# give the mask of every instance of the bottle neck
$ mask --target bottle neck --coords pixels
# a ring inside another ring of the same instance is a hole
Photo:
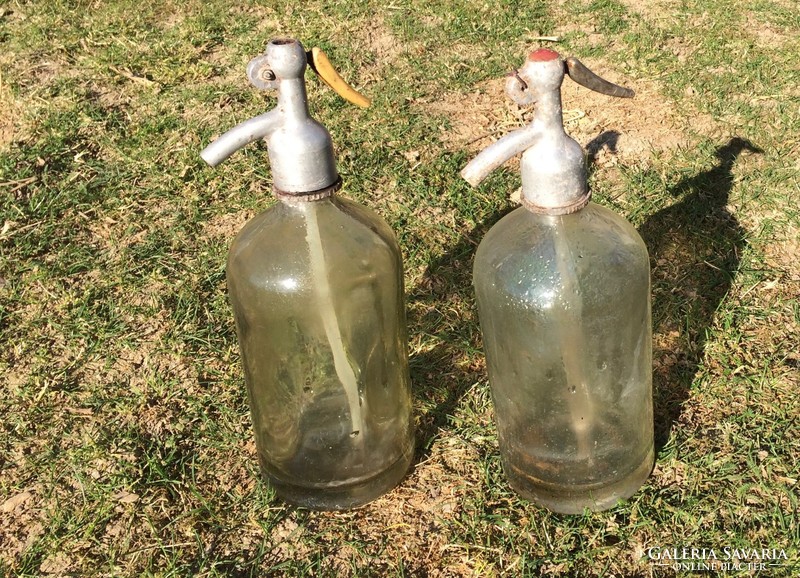
[[[314,196],[336,185],[339,180],[331,137],[324,127],[310,116],[308,109],[305,84],[303,78],[282,80],[276,109],[280,119],[280,125],[267,139],[274,186],[278,194],[286,194]]]
[[[283,80],[281,83],[278,99],[277,108],[280,112],[283,126],[302,123],[307,121],[310,116],[307,104],[307,96],[304,78],[297,79]]]
[[[581,146],[565,132],[563,125],[562,104],[560,90],[547,90],[539,96],[532,125],[537,139],[523,154],[521,163],[522,183],[523,189],[522,196],[523,206],[533,212],[553,215],[568,214],[578,211],[588,203],[590,196],[587,185],[587,177],[584,152]]]
[[[562,103],[560,91],[548,91],[540,96],[537,101],[534,116],[533,127],[540,138],[549,139],[561,137],[566,134],[564,130],[563,123]]]

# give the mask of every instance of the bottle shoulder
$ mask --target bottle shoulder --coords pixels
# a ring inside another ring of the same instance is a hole
[[[569,215],[553,216],[538,214],[521,207],[508,214],[490,229],[479,246],[477,259],[496,261],[507,260],[510,256],[523,255],[534,257],[542,253],[550,253],[555,239],[562,238],[568,240],[571,247],[587,247],[594,256],[609,252],[613,252],[619,247],[625,247],[634,252],[646,254],[647,250],[641,237],[634,227],[623,217],[608,209],[594,203],[590,203],[579,212]]]
[[[310,277],[312,251],[318,245],[327,267],[337,275],[363,276],[366,270],[399,271],[402,267],[399,249],[393,233],[383,219],[372,211],[352,201],[333,197],[326,199],[302,203],[277,203],[248,222],[233,241],[228,256],[228,277],[247,278],[253,283],[268,286],[270,277],[284,279],[288,276],[298,279],[297,288],[305,284],[299,281]]]
[[[343,215],[346,215],[376,235],[386,246],[389,249],[399,252],[400,248],[395,234],[383,217],[373,210],[352,200],[340,197],[336,197],[334,200]]]
[[[397,242],[393,232],[385,221],[376,213],[370,209],[347,199],[336,197],[331,197],[317,201],[292,203],[279,202],[249,220],[235,238],[231,247],[231,253],[246,251],[256,244],[263,250],[272,249],[291,250],[292,246],[306,244],[309,222],[315,222],[325,242],[346,245],[385,245],[392,248],[397,248]]]
[[[476,286],[504,287],[509,291],[536,286],[560,290],[565,265],[582,279],[582,283],[616,285],[615,279],[636,279],[638,283],[645,283],[649,276],[649,259],[645,245],[635,228],[622,217],[604,207],[591,203],[582,210],[572,215],[554,216],[535,214],[523,208],[515,210],[495,225],[487,234],[478,249],[475,260],[474,279]]]

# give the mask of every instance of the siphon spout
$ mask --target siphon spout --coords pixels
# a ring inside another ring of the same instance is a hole
[[[266,113],[250,119],[237,125],[222,135],[204,149],[200,154],[201,158],[210,166],[215,167],[241,148],[254,141],[264,138],[278,128],[281,123],[281,116],[276,108]]]
[[[533,145],[540,135],[539,129],[530,125],[510,133],[486,148],[463,168],[460,175],[472,186],[477,186],[495,169],[516,155],[520,154]]]

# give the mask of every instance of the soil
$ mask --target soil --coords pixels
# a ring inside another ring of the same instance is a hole
[[[24,126],[21,107],[16,101],[9,87],[2,82],[2,76],[0,72],[0,151],[4,150],[13,142],[21,139],[23,135],[26,131]],[[6,64],[0,56],[0,70]]]

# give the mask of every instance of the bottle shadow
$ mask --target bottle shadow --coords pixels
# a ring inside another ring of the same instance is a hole
[[[595,164],[594,164],[602,149],[606,149],[614,155],[617,151],[617,145],[620,134],[618,131],[612,130],[605,131],[593,139],[586,145],[587,157],[587,165],[589,172],[593,171]]]
[[[468,233],[463,234],[452,248],[429,263],[422,278],[408,294],[409,327],[423,331],[436,341],[432,348],[412,355],[410,359],[412,390],[417,407],[422,406],[417,427],[417,448],[415,463],[423,461],[428,457],[440,429],[445,427],[454,418],[461,400],[467,392],[477,384],[486,384],[486,371],[483,355],[473,355],[483,348],[478,324],[472,280],[472,269],[475,252],[479,243],[489,229],[517,206],[511,205],[489,215]]]
[[[707,331],[713,321],[713,315],[730,288],[739,264],[740,253],[745,241],[745,232],[727,208],[728,198],[733,185],[732,167],[742,151],[763,152],[748,141],[737,137],[716,149],[716,165],[712,168],[681,180],[668,191],[673,197],[682,197],[678,202],[653,214],[638,228],[650,252],[652,283],[654,346],[654,419],[657,451],[663,448],[688,396],[692,381],[701,362]],[[409,326],[428,332],[436,341],[434,348],[411,355],[410,364],[414,397],[423,408],[417,428],[417,464],[427,458],[440,430],[452,420],[463,397],[475,384],[486,383],[486,370],[483,355],[474,356],[482,347],[472,284],[472,266],[476,248],[490,228],[518,206],[511,205],[489,215],[444,254],[430,262],[421,280],[408,294]],[[615,153],[619,133],[607,130],[587,144],[590,166],[603,148]]]
[[[757,153],[764,152],[745,139],[734,137],[715,151],[716,162],[712,168],[681,180],[667,190],[670,195],[681,200],[651,215],[638,229],[650,252],[653,306],[654,357],[654,413],[656,450],[664,447],[689,395],[693,380],[702,361],[708,331],[713,324],[715,312],[729,291],[739,266],[741,251],[746,241],[746,233],[728,207],[729,197],[734,181],[732,169],[742,151]]]

